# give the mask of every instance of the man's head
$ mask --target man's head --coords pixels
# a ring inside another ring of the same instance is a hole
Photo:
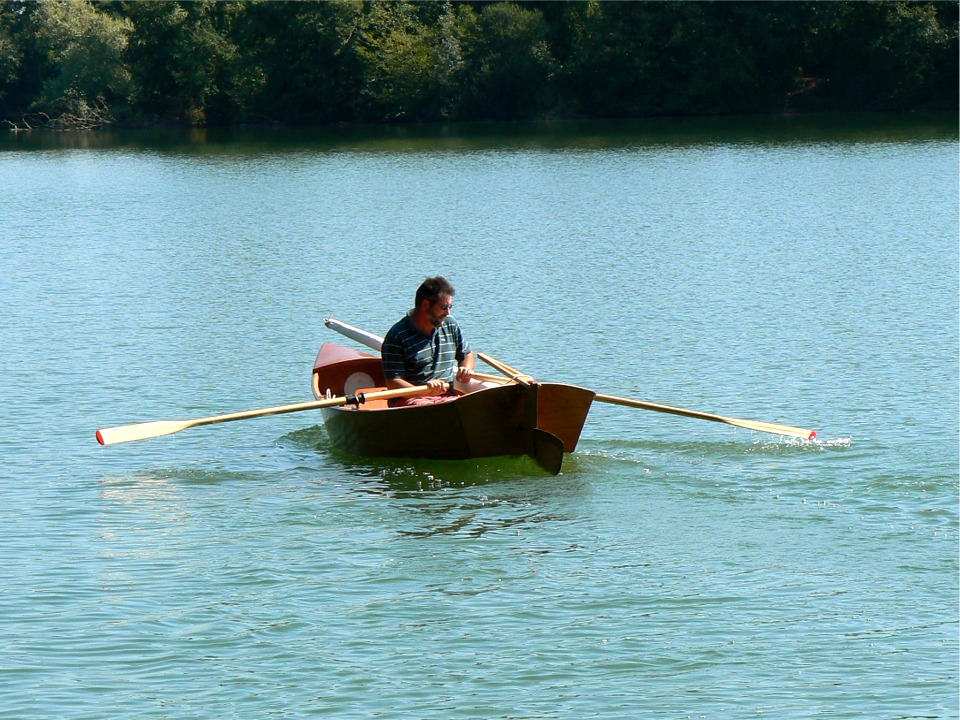
[[[427,319],[434,328],[439,327],[450,313],[455,289],[450,282],[441,276],[427,277],[417,290],[415,302],[416,313]]]

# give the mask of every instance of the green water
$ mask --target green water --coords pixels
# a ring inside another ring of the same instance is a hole
[[[916,115],[512,126],[10,136],[0,140],[0,367],[5,422],[0,444],[0,718],[821,718],[958,718],[958,151],[956,118]],[[101,449],[93,439],[96,427],[159,419],[182,419],[308,400],[311,363],[322,341],[346,341],[322,327],[328,314],[381,334],[408,306],[423,275],[446,273],[458,287],[456,314],[474,346],[539,378],[702,411],[816,428],[817,442],[790,441],[708,422],[597,404],[561,477],[546,477],[527,459],[440,462],[352,458],[331,449],[318,415],[302,413],[194,429],[164,438]]]

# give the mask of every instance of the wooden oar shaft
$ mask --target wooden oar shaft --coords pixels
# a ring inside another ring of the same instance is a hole
[[[515,369],[482,352],[478,352],[477,355],[481,360],[497,370],[512,380],[522,385],[529,385],[533,380],[530,376],[526,375]]]
[[[479,358],[499,371],[509,376],[513,376],[524,375],[520,371],[494,358],[487,354],[481,352],[477,354]]]
[[[691,410],[643,401],[603,394],[596,394],[595,400],[612,404],[673,414],[701,419],[721,422],[725,422],[728,418],[700,411]]]
[[[109,445],[163,436],[190,428],[212,424],[339,406],[354,403],[358,404],[373,400],[385,400],[429,394],[435,390],[428,385],[335,397],[321,400],[231,413],[187,420],[164,420],[98,429],[95,436],[101,445]]]

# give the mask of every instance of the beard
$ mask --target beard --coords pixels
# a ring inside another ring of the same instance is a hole
[[[442,316],[437,315],[432,309],[427,315],[429,321],[432,326],[437,329],[441,326],[446,318]]]

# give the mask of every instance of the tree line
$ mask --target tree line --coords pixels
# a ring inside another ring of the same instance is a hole
[[[597,2],[434,2],[330,0],[324,2],[236,1],[213,2],[46,0],[42,2],[4,0],[0,6],[0,117],[12,128],[38,127],[70,128],[167,124],[207,125],[518,120],[557,117],[593,118],[794,112],[958,109],[958,2]]]

